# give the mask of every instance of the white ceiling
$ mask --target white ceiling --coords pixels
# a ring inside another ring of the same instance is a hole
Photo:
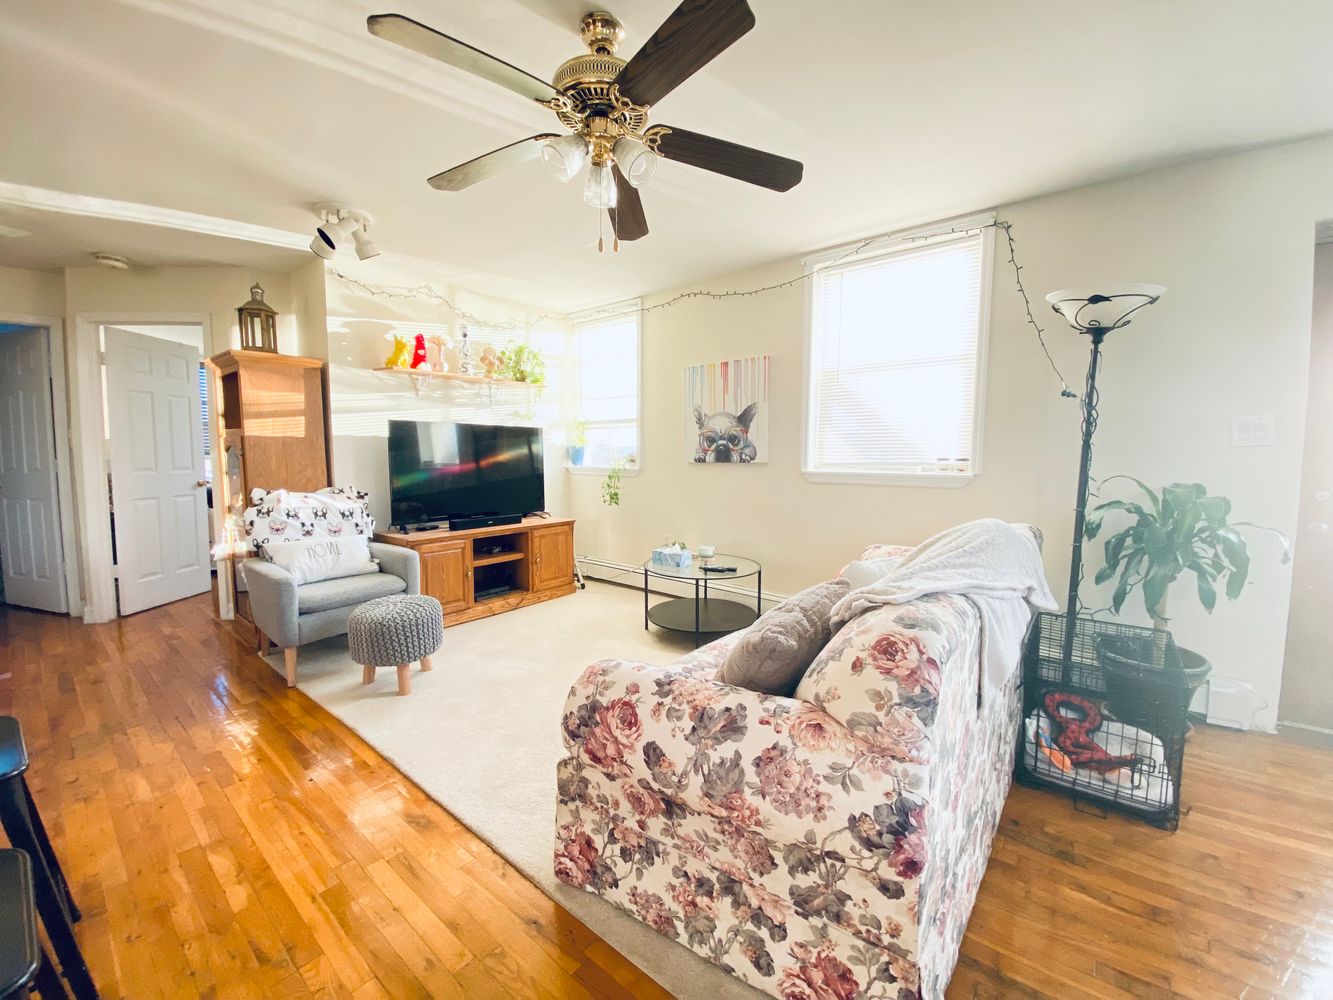
[[[615,256],[595,254],[598,215],[532,163],[461,193],[437,193],[424,183],[429,174],[555,124],[551,114],[502,89],[368,36],[363,18],[389,8],[416,18],[543,77],[581,48],[576,31],[582,0],[6,0],[0,14],[0,181],[166,207],[298,232],[310,230],[313,202],[342,200],[372,211],[381,248],[472,273],[483,290],[556,307],[572,307],[677,285],[861,235],[1007,202],[1164,163],[1333,129],[1333,4],[1320,0],[1124,0],[1113,5],[1051,0],[964,0],[946,5],[903,0],[752,0],[758,27],[655,108],[653,119],[793,156],[806,164],[804,183],[781,195],[666,161],[643,196],[652,233]],[[0,204],[0,223],[34,230],[32,238],[0,239],[0,263],[59,262],[63,253],[104,250],[132,257],[177,253],[170,240],[96,231],[82,218],[73,234],[20,219]],[[614,0],[613,11],[626,23],[628,57],[672,9],[674,0]],[[200,261],[224,250],[187,249]]]

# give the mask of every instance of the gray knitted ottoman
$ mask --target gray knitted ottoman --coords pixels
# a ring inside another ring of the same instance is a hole
[[[390,595],[366,602],[352,611],[346,624],[350,657],[363,666],[363,684],[373,683],[376,666],[397,666],[398,694],[407,696],[411,690],[409,668],[410,662],[419,660],[423,671],[432,670],[431,656],[441,647],[443,635],[442,609],[439,601],[428,595]]]

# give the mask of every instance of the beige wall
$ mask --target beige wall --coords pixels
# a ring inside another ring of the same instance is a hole
[[[1196,480],[1233,499],[1237,516],[1293,532],[1296,519],[1309,350],[1314,221],[1333,215],[1333,140],[1323,139],[1182,166],[1002,207],[999,216],[1012,222],[1029,293],[1036,299],[1055,288],[1104,282],[1149,281],[1167,285],[1166,296],[1135,324],[1108,339],[1094,474],[1130,473],[1153,484]],[[1062,398],[1022,310],[1004,254],[997,251],[986,385],[983,472],[964,489],[812,484],[799,473],[804,322],[801,287],[734,301],[690,301],[644,317],[642,474],[625,482],[621,508],[602,507],[595,477],[571,476],[571,512],[579,518],[578,553],[636,565],[666,533],[762,559],[767,589],[786,594],[829,575],[871,541],[915,542],[951,524],[984,515],[1035,522],[1046,534],[1046,567],[1055,591],[1064,592],[1079,436],[1078,404]],[[1172,592],[1173,625],[1182,643],[1209,655],[1218,674],[1254,685],[1268,705],[1259,722],[1271,727],[1277,706],[1290,587],[1290,568],[1279,563],[1276,543],[1256,535],[1250,585],[1234,607],[1224,601],[1210,618],[1198,607],[1188,580]],[[682,367],[757,353],[773,355],[770,465],[729,467],[692,465],[682,459]],[[1040,304],[1052,351],[1071,383],[1081,385],[1088,345]],[[1230,444],[1232,415],[1272,413],[1277,437],[1273,447],[1235,448]],[[715,288],[758,286],[800,273],[795,259],[702,283]],[[1088,579],[1100,563],[1096,549],[1089,554]],[[1088,584],[1085,602],[1106,604]]]
[[[55,272],[40,272],[0,266],[0,316],[13,315],[59,317],[64,315],[64,284],[62,275]]]
[[[419,397],[414,394],[410,377],[376,373],[370,369],[382,366],[392,347],[385,334],[442,333],[457,337],[461,319],[443,306],[418,299],[387,299],[362,293],[330,274],[327,281],[328,355],[330,366],[334,472],[338,482],[370,491],[373,515],[382,528],[390,523],[387,436],[389,419],[537,425],[544,428],[546,447],[546,497],[548,509],[559,514],[567,509],[561,421],[562,403],[568,382],[567,332],[561,327],[544,326],[531,331],[531,342],[546,357],[548,386],[542,393],[520,388],[475,386],[438,380],[425,383]],[[435,281],[430,284],[446,292],[459,308],[484,320],[518,322],[536,312],[528,306],[477,295]],[[484,335],[472,324],[474,361],[487,342],[499,347],[524,338],[522,330]],[[374,283],[389,287],[420,284],[379,269]],[[447,356],[452,368],[457,366],[456,352]]]
[[[291,276],[285,273],[261,271],[245,267],[182,267],[138,268],[122,271],[96,267],[67,268],[64,273],[66,301],[65,310],[71,331],[79,315],[119,314],[124,317],[203,312],[210,316],[211,342],[206,348],[207,355],[240,345],[236,308],[249,300],[249,287],[257,280],[265,288],[265,300],[278,311],[279,351],[298,355],[302,346],[292,309]]]

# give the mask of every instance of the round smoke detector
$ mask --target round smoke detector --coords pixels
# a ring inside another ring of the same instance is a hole
[[[119,270],[127,270],[130,266],[130,261],[125,257],[103,252],[93,252],[91,255],[96,263],[101,266]]]

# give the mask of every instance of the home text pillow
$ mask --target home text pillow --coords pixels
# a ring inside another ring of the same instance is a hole
[[[367,539],[362,535],[338,538],[303,538],[265,545],[262,550],[263,558],[291,574],[299,585],[332,579],[379,572],[379,564],[370,555]]]
[[[368,494],[351,487],[326,487],[313,494],[283,490],[254,489],[251,493],[251,506],[244,511],[243,518],[252,552],[261,556],[263,549],[275,543],[311,539],[363,536],[367,538],[373,534],[375,522],[369,511]]]
[[[847,580],[837,579],[810,587],[776,606],[762,616],[747,630],[728,655],[716,677],[720,682],[768,694],[791,696],[811,663],[832,637],[829,619],[833,605],[849,591]]]

